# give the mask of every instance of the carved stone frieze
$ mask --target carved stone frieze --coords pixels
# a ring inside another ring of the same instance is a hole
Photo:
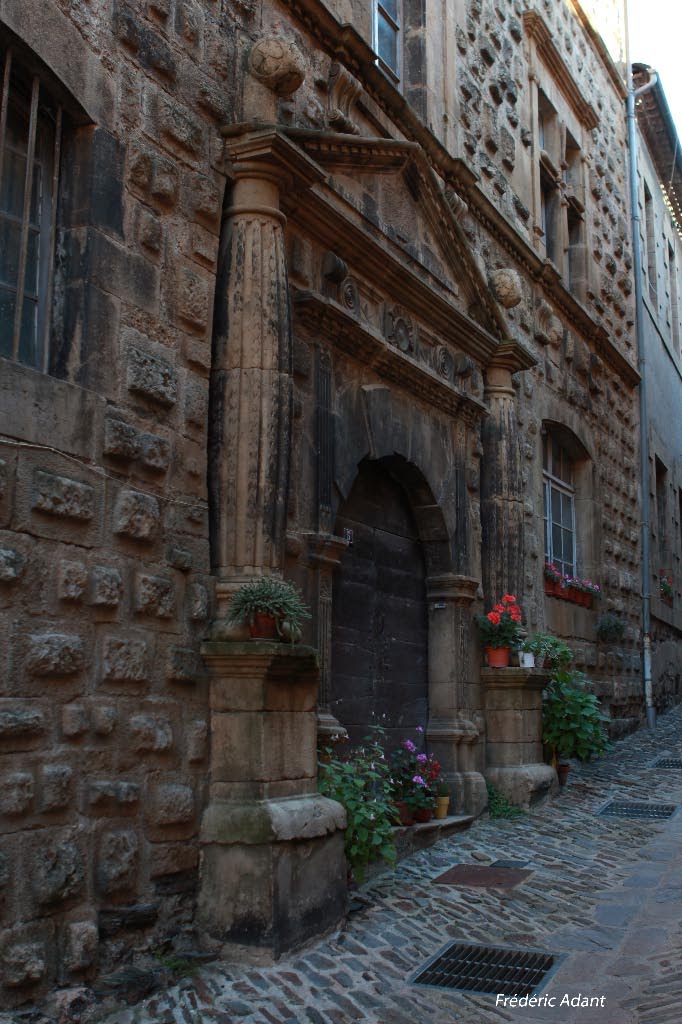
[[[402,307],[386,305],[384,319],[384,331],[387,341],[396,347],[402,352],[408,354],[416,354],[417,331],[410,317]]]

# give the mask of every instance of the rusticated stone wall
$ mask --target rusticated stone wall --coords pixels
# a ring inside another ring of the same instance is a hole
[[[46,376],[3,360],[0,379],[0,1006],[11,1007],[36,998],[53,984],[74,984],[111,969],[122,952],[154,943],[153,934],[184,934],[191,927],[198,872],[198,830],[206,792],[208,757],[207,679],[198,651],[212,608],[207,506],[207,416],[214,286],[225,176],[217,127],[231,118],[239,93],[233,40],[249,8],[192,1],[39,3],[0,4],[0,29],[14,46],[14,67],[21,67],[25,47],[44,61],[47,89],[58,79],[66,92],[51,368]]]

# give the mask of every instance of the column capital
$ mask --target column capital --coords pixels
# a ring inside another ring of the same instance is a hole
[[[434,576],[427,578],[427,598],[430,603],[452,603],[463,606],[471,605],[476,598],[481,581],[476,578],[450,573]]]
[[[306,545],[306,556],[310,565],[322,569],[333,569],[339,564],[344,552],[349,548],[349,541],[343,537],[332,535],[334,534],[309,532],[301,535]]]
[[[232,164],[232,173],[236,180],[251,177],[272,179],[282,186],[307,189],[326,179],[326,172],[275,125],[252,123],[239,123],[221,127],[221,134],[225,140],[227,152]]]

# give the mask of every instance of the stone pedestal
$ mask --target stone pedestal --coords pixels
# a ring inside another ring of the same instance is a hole
[[[548,794],[556,781],[556,775],[552,767],[543,763],[542,727],[542,691],[548,683],[548,673],[534,669],[510,668],[496,669],[486,668],[481,670],[481,678],[485,691],[487,735],[487,761],[486,778],[513,804],[527,808]]]
[[[317,655],[313,648],[254,641],[244,643],[206,642],[201,649],[210,676],[211,748],[209,800],[201,826],[202,859],[198,914],[201,926],[224,946],[224,953],[245,957],[254,954],[276,956],[337,923],[346,909],[346,864],[343,850],[345,814],[341,805],[317,794],[316,706],[318,689]]]
[[[475,751],[481,740],[480,730],[475,722],[471,699],[473,690],[470,639],[472,627],[472,609],[479,586],[478,579],[454,574],[429,577],[427,594],[429,607],[429,718],[427,730],[428,747],[438,760],[445,778],[451,789],[451,808],[454,813],[477,815],[485,808],[487,801],[485,781],[478,767]]]

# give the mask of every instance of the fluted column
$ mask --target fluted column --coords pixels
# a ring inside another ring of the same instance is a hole
[[[522,596],[524,568],[524,493],[521,446],[512,376],[515,371],[529,368],[536,360],[516,342],[509,342],[502,346],[493,363],[487,368],[485,392],[489,413],[482,426],[483,457],[481,468],[482,572],[486,605],[498,600],[506,591]]]
[[[315,164],[275,129],[247,132],[227,141],[235,175],[230,206],[226,209],[221,244],[211,386],[210,494],[213,567],[218,580],[218,620],[223,619],[230,596],[244,578],[281,571],[284,558],[288,485],[292,386],[292,346],[284,227],[285,219],[279,208],[281,190],[304,189],[323,176]]]

